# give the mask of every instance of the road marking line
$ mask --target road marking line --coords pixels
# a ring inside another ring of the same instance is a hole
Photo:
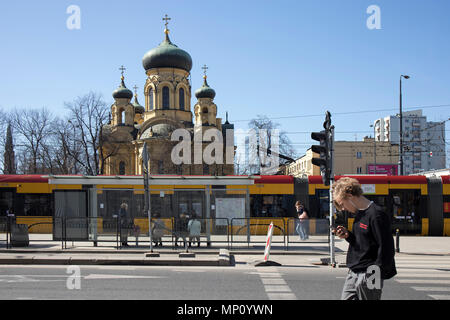
[[[284,279],[280,278],[263,278],[261,279],[264,285],[287,285],[287,284]]]
[[[268,296],[270,300],[295,300],[298,298],[292,293],[267,293]]]
[[[450,292],[450,287],[410,287],[413,289],[417,291],[429,291],[446,292]]]
[[[427,295],[436,300],[450,300],[450,295]]]
[[[442,269],[450,267],[449,266],[449,264],[445,265],[426,264],[397,264],[396,262],[396,267],[400,269],[403,268],[410,268],[414,267],[419,268],[428,268],[433,269],[442,268]]]
[[[128,275],[120,275],[102,274],[91,274],[82,278],[87,279],[155,279],[166,278],[168,277],[154,276],[148,276]]]
[[[397,279],[396,281],[400,283],[407,283],[411,284],[415,283],[422,284],[420,283],[431,284],[450,284],[450,280],[445,280],[429,279],[425,280],[421,279]]]
[[[431,272],[443,274],[447,274],[450,272],[437,269],[431,268],[397,268],[398,273],[427,273]]]
[[[272,292],[279,292],[292,293],[291,289],[286,285],[265,285],[265,290],[267,293]]]
[[[409,273],[405,274],[401,273],[399,273],[394,277],[415,277],[420,278],[418,277],[427,278],[450,278],[450,273],[432,273],[434,274],[426,273]]]
[[[259,273],[259,276],[263,278],[277,278],[281,276],[279,273]]]

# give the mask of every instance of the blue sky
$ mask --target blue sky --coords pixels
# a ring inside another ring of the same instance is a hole
[[[450,40],[449,1],[398,0],[394,1],[369,0],[287,1],[242,0],[138,1],[75,0],[2,2],[0,6],[0,32],[1,36],[0,67],[2,78],[0,106],[3,110],[46,107],[61,117],[65,114],[64,104],[92,90],[101,93],[108,103],[114,102],[111,95],[120,82],[119,65],[126,65],[126,83],[129,88],[138,85],[141,99],[146,76],[142,64],[143,55],[163,40],[163,16],[167,14],[172,18],[169,25],[171,41],[191,54],[194,63],[191,72],[193,92],[202,85],[202,64],[208,64],[208,82],[215,90],[219,116],[225,118],[226,110],[237,128],[247,128],[247,122],[259,114],[274,118],[286,132],[301,155],[312,143],[309,132],[321,130],[326,109],[331,111],[337,140],[359,140],[372,133],[370,126],[374,119],[398,113],[399,74],[407,74],[412,77],[404,83],[403,105],[405,110],[426,106],[423,110],[429,121],[443,121],[450,117]],[[81,8],[81,30],[70,30],[66,27],[67,9],[72,4]],[[381,30],[368,30],[366,22],[370,15],[366,11],[370,5],[378,5],[381,11]],[[447,147],[449,142],[449,122],[447,122]],[[195,96],[190,103],[195,105]]]

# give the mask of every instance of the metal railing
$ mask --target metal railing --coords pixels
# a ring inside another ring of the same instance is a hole
[[[273,222],[274,228],[271,245],[280,246],[287,251],[290,245],[300,243],[297,229],[298,219],[292,218],[207,218],[183,219],[170,217],[172,218],[151,218],[152,234],[152,243],[154,247],[170,247],[175,250],[182,239],[180,246],[187,247],[193,244],[202,247],[209,247],[213,246],[231,249],[258,247],[265,244],[269,225]],[[66,249],[68,244],[72,241],[72,246],[83,246],[83,243],[91,243],[95,246],[112,246],[118,249],[128,246],[138,247],[143,246],[150,247],[149,228],[148,218],[142,217],[121,219],[118,215],[113,217],[85,218],[54,218],[49,221],[38,221],[29,219],[27,224],[17,224],[26,227],[27,235],[31,244],[42,242],[60,241],[62,249]],[[328,219],[308,219],[306,230],[310,237],[309,242],[328,242]],[[15,229],[11,227],[17,222],[9,217],[1,217],[0,222],[0,243],[5,242],[8,249],[12,246],[11,237]]]

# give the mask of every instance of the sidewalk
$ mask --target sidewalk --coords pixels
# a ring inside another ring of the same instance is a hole
[[[7,249],[4,241],[0,241],[0,264],[38,264],[67,265],[71,264],[86,265],[166,265],[178,266],[182,265],[199,266],[229,266],[238,263],[249,263],[256,260],[262,260],[264,255],[264,244],[258,243],[233,243],[229,249],[226,243],[212,243],[210,247],[205,246],[188,248],[189,255],[185,255],[186,251],[184,247],[153,247],[153,253],[159,253],[159,257],[149,257],[145,255],[151,251],[148,242],[135,247],[133,242],[129,241],[130,246],[118,249],[110,242],[107,247],[101,243],[97,246],[90,242],[67,242],[67,249],[63,250],[61,241],[42,240],[38,242],[30,241],[30,246],[21,248],[17,247]],[[298,261],[299,256],[303,256],[301,260],[318,261],[329,256],[329,246],[325,238],[310,237],[310,240],[302,242],[297,241],[289,243],[286,251],[282,243],[272,244],[270,256],[274,261]],[[450,237],[405,237],[400,237],[400,252],[395,255],[450,255]],[[336,260],[339,264],[344,262],[348,244],[345,240],[335,239],[335,248]]]

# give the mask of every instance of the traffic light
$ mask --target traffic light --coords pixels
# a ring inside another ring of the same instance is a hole
[[[312,145],[311,150],[321,156],[318,158],[312,158],[312,164],[320,167],[323,184],[327,186],[330,184],[331,170],[332,165],[331,144],[332,139],[331,124],[331,114],[327,111],[326,119],[323,125],[325,130],[318,132],[312,132],[311,137],[312,139],[320,142],[320,145]]]

